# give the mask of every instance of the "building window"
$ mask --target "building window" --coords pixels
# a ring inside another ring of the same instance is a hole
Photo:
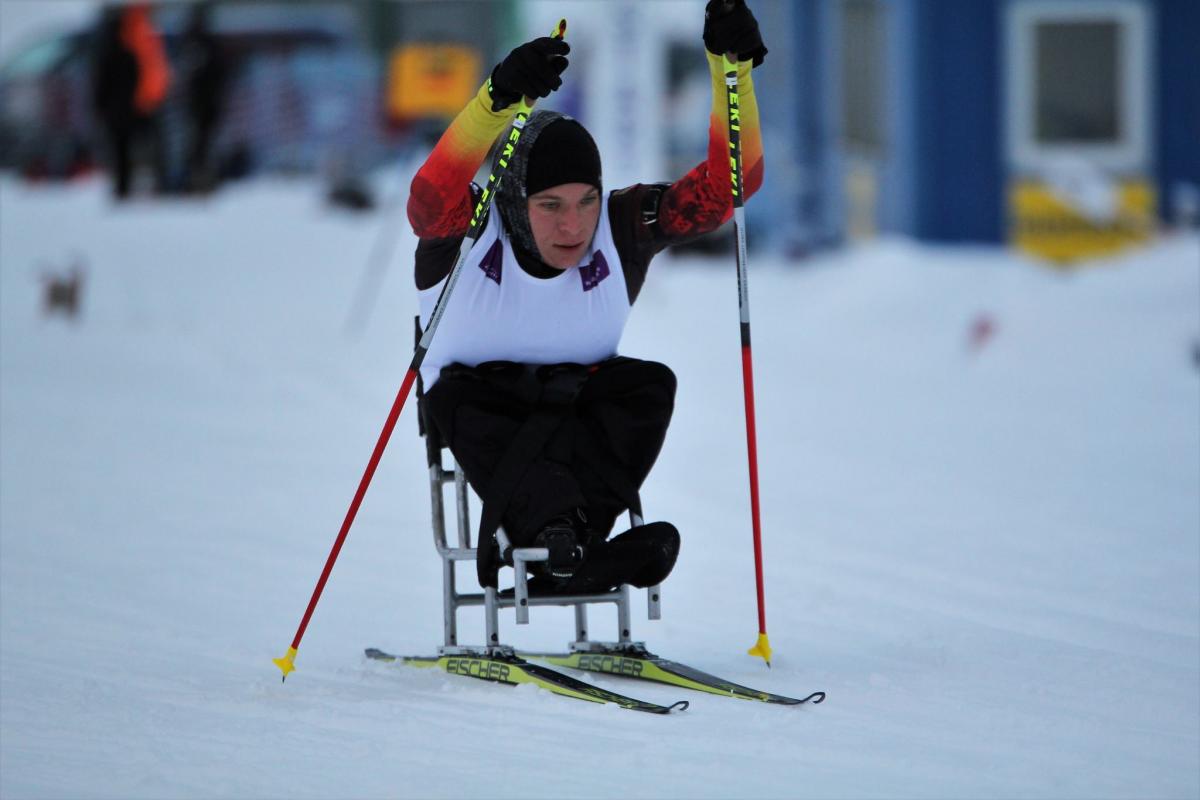
[[[1111,143],[1119,140],[1119,87],[1117,69],[1120,28],[1115,21],[1048,21],[1037,24],[1034,29],[1035,43],[1036,139],[1039,144],[1070,142]]]
[[[841,32],[842,128],[844,145],[851,153],[869,156],[879,156],[885,144],[883,117],[885,41],[883,10],[879,0],[844,0],[842,4],[842,21]]]
[[[1009,162],[1021,172],[1036,172],[1064,156],[1083,159],[1112,172],[1135,172],[1147,168],[1150,136],[1150,89],[1148,17],[1147,6],[1135,0],[1019,0],[1009,5],[1007,91],[1008,143]]]

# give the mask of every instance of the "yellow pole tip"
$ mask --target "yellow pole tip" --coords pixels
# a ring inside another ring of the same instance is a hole
[[[765,661],[769,668],[772,651],[766,633],[759,633],[755,645],[747,651],[749,655],[760,657]]]
[[[286,680],[287,675],[291,672],[295,670],[294,661],[298,651],[293,647],[289,647],[285,655],[281,658],[273,659],[273,663],[283,672],[283,680]]]

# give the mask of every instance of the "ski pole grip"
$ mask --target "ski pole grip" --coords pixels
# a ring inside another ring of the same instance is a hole
[[[564,39],[567,29],[567,21],[564,17],[560,19],[551,32],[550,38],[559,40]],[[531,113],[536,99],[525,96],[522,96],[519,107],[519,111],[523,111],[527,115]]]

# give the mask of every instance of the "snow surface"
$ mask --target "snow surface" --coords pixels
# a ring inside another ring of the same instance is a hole
[[[592,676],[596,683],[654,701],[690,700],[689,711],[664,718],[364,660],[363,646],[430,655],[441,640],[440,571],[428,533],[428,486],[412,408],[406,410],[285,684],[270,661],[288,646],[411,354],[411,236],[401,219],[329,212],[312,183],[252,183],[201,202],[110,204],[102,184],[34,189],[5,179],[0,186],[0,788],[3,798],[738,797],[1198,797],[1200,792],[1200,377],[1191,352],[1200,336],[1200,240],[1180,234],[1106,264],[1055,272],[998,249],[932,248],[892,240],[794,264],[754,254],[751,276],[771,671],[744,653],[757,632],[732,260],[658,260],[625,336],[625,352],[668,362],[679,375],[678,414],[645,494],[649,517],[674,520],[685,537],[680,563],[666,587],[663,622],[646,622],[639,594],[634,634],[668,657],[767,690],[796,695],[827,690],[823,706],[781,708]],[[77,252],[86,262],[85,315],[77,325],[39,314],[40,272],[63,271]],[[364,332],[348,337],[343,325],[378,236],[399,235],[397,254]],[[528,628],[502,616],[504,638],[525,648],[561,648],[572,632],[567,612],[535,608]],[[969,334],[984,315],[994,334],[977,350]],[[593,633],[609,636],[612,612],[593,611]],[[479,641],[482,627],[464,612],[462,640]]]

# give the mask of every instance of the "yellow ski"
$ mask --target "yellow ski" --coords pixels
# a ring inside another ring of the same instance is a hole
[[[550,653],[519,653],[521,657],[534,659],[558,666],[662,683],[712,694],[784,705],[798,705],[810,702],[817,704],[825,700],[825,693],[819,690],[801,699],[766,692],[731,682],[682,664],[662,658],[649,652],[639,644],[612,648],[560,654]]]
[[[509,685],[533,684],[559,695],[599,703],[613,703],[623,708],[657,714],[665,714],[686,709],[689,705],[687,701],[680,701],[668,706],[651,703],[609,691],[540,665],[529,663],[516,656],[471,654],[422,657],[412,656],[396,656],[375,648],[369,648],[364,652],[368,658],[389,663],[397,663],[420,668],[439,668],[449,673]]]

